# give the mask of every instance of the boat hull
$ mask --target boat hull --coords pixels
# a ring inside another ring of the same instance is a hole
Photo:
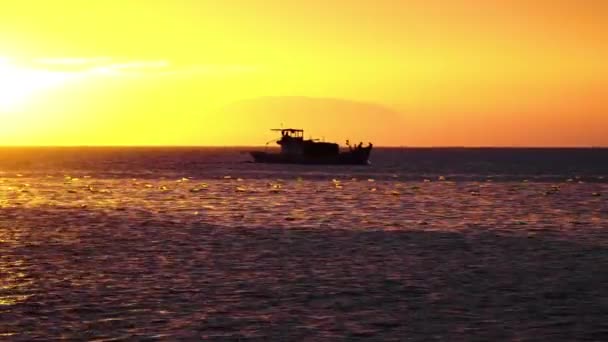
[[[370,150],[365,149],[365,150],[342,152],[336,155],[328,156],[313,156],[293,155],[281,153],[271,153],[258,151],[250,152],[251,155],[256,163],[289,164],[305,164],[328,165],[369,165],[369,160]]]

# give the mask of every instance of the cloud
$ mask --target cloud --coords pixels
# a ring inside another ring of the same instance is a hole
[[[43,69],[53,71],[63,71],[86,74],[118,75],[136,72],[167,70],[171,66],[169,62],[165,60],[124,60],[107,57],[62,57],[60,58],[40,58],[34,59],[31,63],[34,68]]]
[[[32,61],[33,66],[37,68],[54,71],[63,71],[79,73],[83,75],[118,76],[197,76],[201,75],[217,77],[226,77],[251,73],[259,71],[259,67],[248,65],[230,64],[226,65],[220,64],[203,64],[175,65],[166,60],[131,60],[117,59],[109,57],[63,57],[61,58],[39,58]]]
[[[34,60],[35,63],[44,65],[57,66],[84,66],[97,65],[111,62],[113,60],[108,57],[66,57],[64,58],[39,58]]]
[[[171,65],[168,61],[162,60],[151,61],[141,60],[137,60],[133,61],[129,61],[121,62],[113,61],[92,67],[85,71],[91,74],[111,75],[118,76],[124,75],[128,76],[139,75],[151,75],[164,72],[171,70]]]
[[[110,64],[110,67],[117,70],[141,69],[156,68],[166,68],[170,66],[170,63],[164,60],[159,60],[157,61],[133,61],[122,63],[114,63]]]
[[[212,64],[196,64],[175,68],[162,72],[163,75],[186,76],[199,76],[222,77],[236,76],[241,75],[260,72],[262,67],[251,65],[246,65],[234,64],[230,65]]]

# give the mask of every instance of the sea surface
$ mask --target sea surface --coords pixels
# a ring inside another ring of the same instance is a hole
[[[0,340],[151,340],[229,340],[316,341],[332,340],[433,341],[606,341],[608,334],[608,149],[375,149],[369,166],[310,166],[253,164],[243,148],[0,148]]]

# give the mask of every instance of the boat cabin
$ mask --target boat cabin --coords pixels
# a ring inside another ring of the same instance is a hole
[[[272,131],[281,131],[281,137],[277,142],[281,147],[281,153],[289,155],[299,155],[319,157],[328,156],[333,156],[339,154],[339,144],[323,142],[319,142],[312,139],[304,140],[304,130],[288,128],[289,129],[272,129]]]
[[[280,131],[282,137],[287,137],[299,139],[303,139],[304,135],[304,130],[302,129],[295,129],[290,128],[286,129],[272,129],[272,131]]]

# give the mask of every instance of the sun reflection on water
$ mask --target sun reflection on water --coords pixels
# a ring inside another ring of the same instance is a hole
[[[29,287],[32,283],[25,271],[26,266],[24,261],[16,258],[11,254],[10,247],[16,244],[17,237],[12,228],[0,227],[0,307],[15,305],[28,299],[31,295],[23,294],[24,290]]]
[[[333,325],[315,317],[346,317],[351,324],[348,328],[359,334],[380,333],[399,324],[382,317],[391,303],[403,304],[391,310],[406,315],[420,312],[416,306],[456,311],[467,310],[464,299],[479,301],[488,293],[502,299],[501,287],[514,290],[519,296],[545,296],[535,281],[546,278],[549,285],[569,276],[573,264],[586,267],[585,277],[591,277],[600,263],[572,262],[564,266],[560,255],[577,254],[592,261],[594,247],[605,240],[607,183],[493,182],[427,178],[412,180],[327,175],[323,178],[249,178],[245,175],[213,178],[151,177],[137,182],[131,178],[73,175],[12,177],[0,182],[0,339],[49,335],[57,321],[38,319],[39,327],[27,333],[20,328],[30,322],[33,308],[42,316],[62,320],[79,332],[95,327],[100,335],[145,333],[149,336],[169,336],[202,324],[208,329],[224,329],[216,333],[252,331],[263,325],[275,328],[269,320],[280,321],[288,310],[300,310],[299,319],[329,335]],[[517,270],[557,270],[541,278],[527,279],[522,287],[512,285],[513,259],[518,259]],[[536,238],[544,231],[569,242],[565,245]],[[505,305],[497,302],[488,310],[500,317]],[[484,282],[489,272],[496,286]],[[459,285],[474,290],[456,293]],[[509,242],[507,235],[523,235]]]
[[[12,265],[0,260],[0,307],[5,306],[9,306],[17,304],[26,300],[30,297],[30,295],[18,294],[13,294],[21,292],[33,282],[25,280],[27,277],[25,273],[17,271],[18,272],[12,271]]]

